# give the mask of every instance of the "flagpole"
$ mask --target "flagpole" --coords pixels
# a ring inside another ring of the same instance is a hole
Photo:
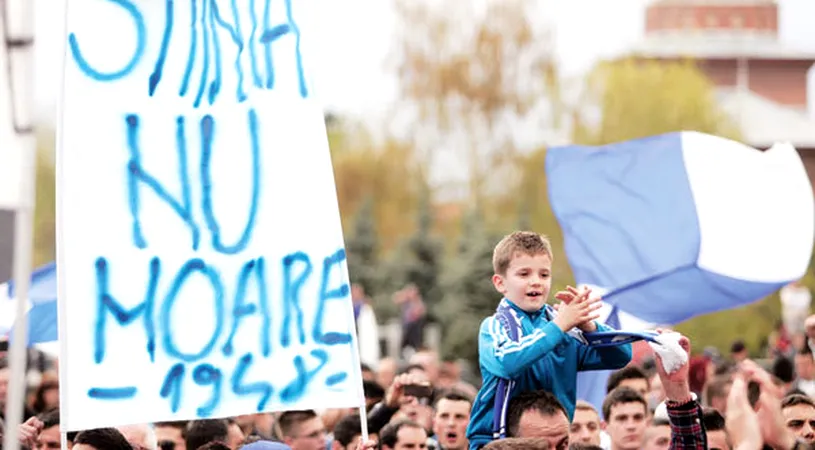
[[[6,0],[0,4],[4,7],[0,14],[4,36],[2,44],[6,46],[9,82],[8,86],[12,109],[12,118],[15,138],[12,147],[16,144],[21,154],[20,199],[15,215],[14,270],[14,295],[17,300],[17,307],[13,338],[10,349],[10,376],[5,416],[6,426],[3,449],[11,450],[19,448],[19,425],[23,422],[26,387],[27,344],[28,338],[27,307],[31,277],[32,257],[35,163],[36,144],[32,122],[34,98],[33,92],[34,58],[33,50],[34,14],[33,0]]]

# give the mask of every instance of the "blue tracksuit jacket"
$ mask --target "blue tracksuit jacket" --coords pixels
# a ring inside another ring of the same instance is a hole
[[[503,299],[496,314],[485,319],[481,324],[479,338],[479,360],[483,383],[473,405],[467,433],[471,450],[478,449],[493,439],[494,425],[494,409],[501,379],[510,380],[506,401],[515,393],[536,390],[545,390],[555,395],[568,412],[569,420],[573,417],[576,398],[576,377],[578,371],[619,369],[627,365],[632,357],[631,343],[615,347],[591,348],[561,329],[550,320],[552,312],[548,306],[535,313],[527,313],[507,299]],[[609,331],[609,327],[598,323],[598,331]],[[507,318],[514,321],[511,331],[505,322]]]

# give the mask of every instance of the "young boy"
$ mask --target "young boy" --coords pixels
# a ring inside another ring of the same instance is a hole
[[[503,238],[494,249],[493,258],[494,274],[491,281],[503,297],[495,314],[481,323],[479,339],[479,359],[483,383],[473,407],[467,433],[471,450],[479,449],[492,440],[504,436],[506,408],[512,395],[523,391],[544,390],[554,394],[565,408],[571,421],[574,411],[576,396],[576,376],[578,371],[618,369],[627,365],[632,357],[631,344],[593,349],[574,336],[576,327],[582,332],[607,331],[611,329],[593,322],[601,305],[599,298],[589,298],[590,290],[580,292],[573,288],[554,296],[562,301],[556,312],[546,304],[551,285],[552,253],[550,244],[547,239],[534,232],[516,232]]]

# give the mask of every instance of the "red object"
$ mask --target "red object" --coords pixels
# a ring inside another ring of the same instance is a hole
[[[707,367],[710,361],[707,357],[701,356],[690,357],[689,366],[689,382],[691,391],[701,396],[701,394],[706,382],[707,372]]]

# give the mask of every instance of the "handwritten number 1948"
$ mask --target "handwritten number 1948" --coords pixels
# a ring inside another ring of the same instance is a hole
[[[280,397],[282,402],[288,404],[296,402],[301,399],[314,379],[328,363],[329,357],[327,351],[316,349],[309,353],[314,362],[311,368],[307,367],[304,358],[299,355],[295,356],[293,364],[297,372],[295,378],[281,388]],[[240,358],[230,380],[230,388],[232,393],[240,397],[257,396],[258,400],[256,407],[257,412],[265,410],[274,391],[273,387],[270,383],[263,381],[249,382],[245,380],[246,374],[252,363],[252,353],[247,353]],[[211,394],[206,402],[197,406],[196,415],[201,418],[211,417],[220,405],[223,395],[223,372],[212,364],[204,363],[195,366],[190,376],[195,385],[210,388]],[[170,410],[175,414],[182,405],[185,390],[186,366],[182,363],[176,363],[168,372],[160,390],[160,397],[169,400]],[[347,377],[345,371],[328,376],[325,381],[326,386],[331,386]]]

